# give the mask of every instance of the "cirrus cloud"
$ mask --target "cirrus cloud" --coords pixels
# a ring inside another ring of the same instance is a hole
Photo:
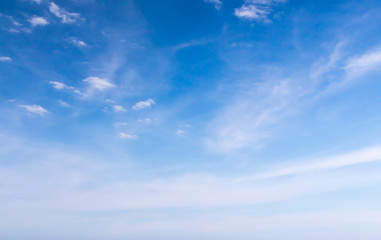
[[[19,107],[23,108],[30,113],[37,114],[42,116],[46,114],[47,113],[49,112],[46,109],[39,105],[19,105]]]

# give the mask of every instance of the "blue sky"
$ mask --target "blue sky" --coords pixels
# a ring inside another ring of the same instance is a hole
[[[105,239],[220,239],[224,240],[241,239],[301,239],[381,239],[381,197],[381,32],[379,28],[381,5],[379,1],[232,0],[103,1],[99,0],[10,0],[0,2],[0,213],[0,238],[9,240],[30,239]]]

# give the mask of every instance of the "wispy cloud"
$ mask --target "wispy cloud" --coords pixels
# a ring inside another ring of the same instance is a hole
[[[213,3],[216,9],[219,10],[221,9],[222,5],[222,4],[221,0],[204,0],[204,2],[209,3]]]
[[[68,41],[74,45],[78,47],[86,47],[87,45],[84,41],[74,38],[70,38]]]
[[[29,112],[35,114],[41,115],[42,116],[48,113],[48,111],[41,106],[39,105],[19,105],[19,107],[23,108]]]
[[[229,103],[217,113],[217,117],[210,122],[210,136],[206,141],[206,145],[211,149],[218,152],[225,152],[234,151],[248,146],[257,147],[265,143],[272,136],[271,126],[290,114],[294,111],[295,106],[291,107],[291,103],[295,102],[300,93],[294,92],[293,83],[291,80],[286,80],[270,81],[250,87],[251,90],[246,93],[241,93],[236,97],[231,99]]]
[[[72,86],[70,86],[62,82],[54,81],[49,81],[49,84],[51,84],[53,88],[57,89],[58,90],[68,90],[73,92],[77,94],[81,94],[80,90],[79,90]]]
[[[70,104],[69,104],[66,102],[62,100],[58,100],[58,102],[61,106],[69,108],[71,107]]]
[[[15,165],[11,174],[7,173],[7,178],[4,182],[6,191],[2,192],[3,196],[15,196],[19,193],[24,193],[24,204],[30,203],[28,197],[40,196],[41,200],[35,203],[42,204],[38,207],[46,207],[45,203],[49,200],[48,206],[56,209],[60,207],[66,210],[84,211],[88,210],[95,211],[164,208],[176,208],[183,207],[188,208],[213,206],[214,207],[251,205],[279,202],[319,193],[332,192],[344,189],[381,184],[380,168],[356,168],[331,170],[349,165],[335,163],[333,167],[317,167],[318,172],[313,173],[309,170],[292,170],[295,176],[290,177],[267,179],[242,179],[238,174],[226,177],[219,176],[212,172],[206,173],[193,173],[189,172],[173,176],[153,177],[137,180],[127,180],[122,177],[106,183],[99,181],[97,171],[89,167],[89,162],[73,156],[69,159],[61,158],[62,154],[57,150],[51,155],[52,148],[48,150],[39,150],[38,160],[33,160],[30,164],[40,163],[38,169],[23,165],[17,170]],[[138,135],[119,132],[120,139],[132,140],[136,139]],[[349,158],[359,158],[349,153],[343,155],[342,161],[353,161]],[[109,163],[106,159],[104,164],[114,164],[113,171],[121,166],[120,162]],[[10,204],[11,200],[1,197],[2,207],[4,203]],[[81,186],[85,186],[91,182],[92,188],[80,190]],[[49,197],[46,201],[46,194],[35,195],[35,191],[48,193]],[[51,161],[42,161],[40,156],[47,156]],[[53,176],[54,183],[43,180]],[[372,164],[366,161],[358,161],[358,164]],[[301,165],[297,164],[289,168],[299,169]],[[62,166],[66,166],[67,171],[62,171]],[[65,196],[59,191],[64,189]],[[105,168],[100,168],[104,175]],[[29,149],[29,153],[37,150]],[[277,169],[269,170],[276,173]],[[377,156],[381,156],[378,149]],[[25,154],[25,149],[20,152]],[[0,168],[0,173],[4,169]]]
[[[381,64],[381,49],[378,49],[371,51],[359,56],[349,59],[345,67],[346,72],[348,77],[351,78],[358,77],[370,71],[376,70],[380,68]]]
[[[135,134],[131,134],[123,132],[119,132],[119,134],[118,134],[121,139],[129,139],[134,140],[132,139],[136,139],[139,137]]]
[[[177,135],[183,135],[184,134],[184,130],[180,129],[179,128],[176,132]]]
[[[71,13],[60,7],[56,4],[53,2],[51,2],[49,8],[50,12],[58,18],[60,18],[62,23],[66,23],[68,24],[72,23],[76,23],[82,20],[79,13]]]
[[[107,79],[96,77],[89,77],[85,79],[82,81],[88,84],[88,87],[85,94],[85,95],[89,96],[93,94],[97,91],[102,92],[112,88],[117,87]]]
[[[29,21],[32,25],[33,26],[44,26],[49,24],[49,22],[43,17],[34,16],[30,18]]]
[[[147,117],[148,118],[140,119],[137,121],[143,123],[148,124],[152,123],[152,119]]]
[[[0,13],[0,18],[4,18],[6,20],[5,23],[5,30],[11,33],[18,33],[20,32],[31,33],[31,28],[27,27],[26,27],[13,17],[5,14]]]
[[[140,101],[135,104],[132,108],[132,109],[137,110],[141,110],[145,108],[149,108],[156,103],[155,102],[155,101],[151,99],[149,99],[145,101]]]
[[[126,122],[115,122],[114,125],[115,127],[119,127],[126,126],[129,124]]]
[[[9,57],[7,56],[6,56],[0,56],[0,62],[8,62],[13,60]]]
[[[247,177],[243,177],[238,180],[241,181],[247,181],[253,179],[271,178],[291,175],[304,174],[310,172],[319,172],[351,166],[361,164],[379,161],[381,161],[381,146],[375,146],[344,154],[322,158],[309,160],[307,163],[295,163],[291,165],[275,168],[277,167],[273,167],[273,170],[266,172],[254,175]]]
[[[116,112],[127,112],[127,111],[123,106],[119,105],[114,105],[113,107],[113,111]]]
[[[268,21],[268,16],[272,11],[272,7],[277,4],[286,2],[286,0],[246,0],[244,4],[239,8],[235,9],[234,15],[238,17],[238,18],[242,18],[251,20],[264,21]]]

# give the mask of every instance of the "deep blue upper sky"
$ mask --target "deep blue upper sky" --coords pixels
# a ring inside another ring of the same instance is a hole
[[[89,0],[5,0],[0,2],[0,213],[0,239],[287,239],[377,239],[381,238],[380,223],[381,149],[380,145],[381,127],[381,58],[381,1],[233,0],[141,0],[111,1]]]

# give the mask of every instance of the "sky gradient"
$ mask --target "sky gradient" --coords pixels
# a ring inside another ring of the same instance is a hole
[[[381,41],[381,1],[328,0],[314,1],[290,0],[130,0],[123,1],[89,0],[7,0],[0,3],[0,239],[65,240],[154,240],[203,239],[240,240],[323,240],[381,239],[381,234]]]

